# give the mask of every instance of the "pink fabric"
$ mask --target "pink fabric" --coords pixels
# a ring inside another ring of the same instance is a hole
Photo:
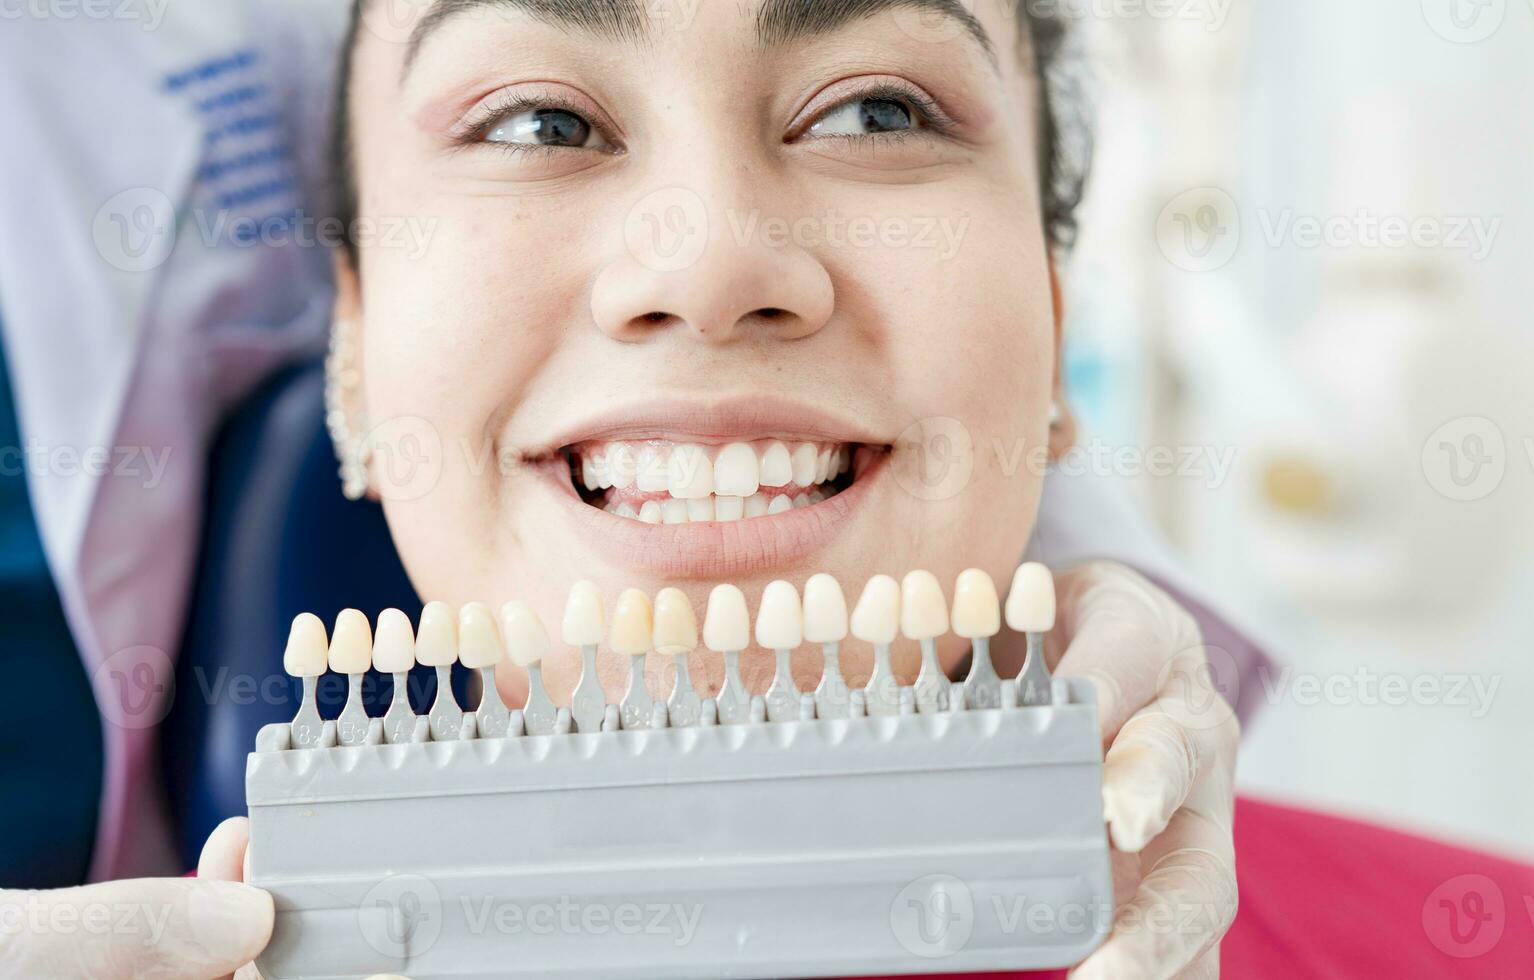
[[[1239,979],[1279,977],[1328,978],[1483,978],[1499,980],[1534,977],[1534,867],[1366,824],[1297,809],[1243,799],[1238,801],[1235,828],[1241,909],[1221,948],[1222,977]],[[1064,977],[1064,972],[995,974],[989,977]],[[980,980],[979,975],[953,975],[956,980]]]

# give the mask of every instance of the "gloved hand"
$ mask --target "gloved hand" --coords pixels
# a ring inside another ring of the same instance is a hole
[[[1164,592],[1124,566],[1103,562],[1060,573],[1056,580],[1059,615],[1045,650],[1058,675],[1089,678],[1096,688],[1105,746],[1104,805],[1111,843],[1117,908],[1110,938],[1070,974],[1076,980],[1133,980],[1137,978],[1218,977],[1218,944],[1236,915],[1237,901],[1233,840],[1234,768],[1240,727],[1236,714],[1213,686],[1206,654],[1195,619]]]

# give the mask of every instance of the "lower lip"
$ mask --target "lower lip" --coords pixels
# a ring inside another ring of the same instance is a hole
[[[832,542],[842,532],[884,471],[888,454],[881,454],[868,464],[849,487],[822,502],[775,515],[728,522],[705,522],[671,525],[646,523],[618,517],[581,500],[570,481],[568,465],[561,459],[541,468],[572,522],[594,550],[631,572],[674,580],[745,577],[804,561]]]

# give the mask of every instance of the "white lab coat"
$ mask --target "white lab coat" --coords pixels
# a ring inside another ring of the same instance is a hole
[[[168,712],[172,661],[180,635],[197,544],[205,448],[219,415],[276,367],[322,348],[332,303],[328,251],[302,245],[243,247],[226,236],[234,219],[323,213],[334,53],[347,10],[345,0],[203,0],[165,5],[140,0],[142,19],[28,18],[0,24],[0,111],[7,149],[0,156],[0,319],[24,443],[38,451],[27,472],[42,541],[105,721],[106,772],[93,879],[177,872],[156,785],[153,727]],[[1051,477],[1033,552],[1056,563],[1107,555],[1173,577],[1169,556],[1120,488],[1095,479],[1065,490]],[[89,469],[78,461],[94,446],[109,452],[104,474],[99,451]],[[164,18],[149,30],[151,7]]]

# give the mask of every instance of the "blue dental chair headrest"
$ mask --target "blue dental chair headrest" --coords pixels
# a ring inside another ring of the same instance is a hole
[[[290,621],[301,612],[313,612],[331,625],[343,608],[361,608],[373,621],[384,608],[398,607],[415,621],[421,607],[396,554],[380,507],[374,502],[351,502],[342,497],[334,453],[324,426],[323,367],[313,363],[289,370],[266,385],[236,411],[220,433],[211,452],[203,538],[189,620],[179,659],[173,708],[163,727],[161,746],[170,803],[186,867],[194,867],[203,841],[222,819],[245,812],[244,776],[246,759],[261,725],[290,720],[297,709],[299,685],[284,674],[282,660]],[[319,684],[321,712],[335,718],[345,700],[345,679],[330,674]],[[410,696],[420,711],[435,697],[435,673],[418,667],[409,680]],[[392,681],[370,674],[364,688],[372,715],[381,715],[392,694]],[[459,668],[453,684],[462,704],[468,675]]]

